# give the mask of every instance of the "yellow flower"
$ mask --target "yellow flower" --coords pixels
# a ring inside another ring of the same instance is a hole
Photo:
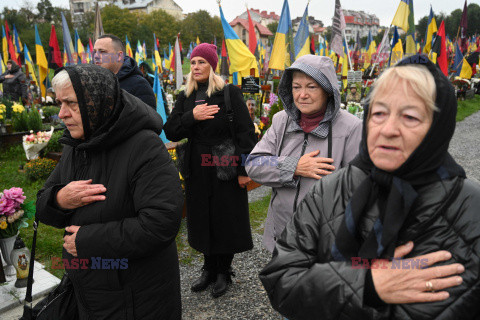
[[[0,221],[0,229],[4,230],[6,229],[8,225],[6,221],[2,221],[1,223]]]
[[[13,103],[12,110],[16,113],[21,113],[26,110],[25,109],[22,105],[15,103],[14,105]]]
[[[1,113],[0,114],[0,119],[3,119],[3,117]]]

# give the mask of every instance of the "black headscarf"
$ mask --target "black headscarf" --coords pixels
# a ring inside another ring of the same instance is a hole
[[[416,191],[419,187],[433,182],[456,177],[467,177],[462,167],[458,165],[448,152],[449,143],[454,133],[456,122],[457,102],[453,86],[437,66],[429,61],[428,57],[421,55],[414,55],[403,60],[396,65],[400,67],[410,65],[419,64],[424,65],[433,76],[435,82],[437,95],[434,103],[439,110],[434,112],[432,124],[424,139],[403,164],[393,172],[386,172],[375,167],[369,156],[367,142],[367,116],[363,119],[363,131],[359,154],[350,164],[370,173],[367,178],[356,189],[346,208],[344,219],[337,234],[335,243],[332,247],[332,254],[336,260],[348,260],[353,257],[372,258],[393,258],[397,237],[418,195]],[[370,205],[374,200],[378,200],[380,204],[380,214],[368,236],[363,240],[360,235],[359,224]],[[369,107],[366,105],[364,113],[368,115]]]
[[[79,65],[73,65],[57,69],[55,75],[62,70],[66,70],[69,76],[78,101],[81,114],[85,140],[98,136],[107,131],[117,119],[123,106],[120,97],[121,91],[117,77],[109,70],[99,66],[91,64],[83,64]]]

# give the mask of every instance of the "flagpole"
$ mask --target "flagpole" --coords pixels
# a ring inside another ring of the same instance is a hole
[[[348,44],[346,39],[346,35],[343,29],[342,32],[342,33],[344,37],[345,41],[345,46],[346,46],[348,61],[349,59],[350,70],[353,71],[353,66],[351,62],[350,54],[349,53]]]

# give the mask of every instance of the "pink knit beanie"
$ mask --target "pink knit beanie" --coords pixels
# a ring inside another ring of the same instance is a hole
[[[193,58],[198,56],[203,58],[210,64],[214,71],[216,70],[217,64],[218,63],[217,48],[215,45],[206,43],[201,43],[194,48],[191,54],[190,59],[194,59]]]

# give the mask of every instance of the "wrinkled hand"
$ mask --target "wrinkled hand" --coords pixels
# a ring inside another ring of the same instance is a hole
[[[410,268],[392,268],[392,262],[385,260],[381,260],[388,268],[371,268],[372,276],[375,288],[380,298],[385,302],[389,304],[418,303],[440,301],[445,300],[449,297],[449,293],[441,290],[459,285],[463,282],[462,277],[454,275],[464,272],[464,266],[458,263],[435,267],[431,267],[436,263],[449,260],[452,256],[450,252],[446,251],[437,251],[432,253],[411,258],[424,263],[423,269],[414,267],[409,263]],[[413,242],[397,247],[395,251],[395,258],[401,258],[409,253],[413,248]],[[426,286],[426,281],[430,281],[433,287],[436,292],[429,291]],[[420,262],[417,266],[422,265]]]
[[[244,188],[253,180],[247,176],[238,176],[238,180],[239,186],[242,188]]]
[[[214,118],[214,114],[218,113],[219,109],[218,105],[207,105],[207,103],[196,106],[193,110],[194,119],[199,121],[203,120],[212,119]]]
[[[318,150],[315,151],[311,152],[304,155],[300,158],[295,171],[294,175],[318,179],[321,179],[323,176],[331,174],[336,168],[330,164],[334,162],[334,160],[330,158],[315,157],[321,152]]]
[[[63,246],[66,250],[69,253],[75,257],[77,257],[77,252],[75,242],[76,237],[77,233],[80,228],[79,226],[73,226],[73,225],[68,227],[64,230],[73,234],[69,235],[64,236],[64,242]]]
[[[89,204],[98,201],[102,201],[106,199],[105,195],[100,195],[106,192],[106,188],[101,184],[92,184],[92,180],[87,180],[73,181],[68,184],[57,192],[57,202],[61,209],[70,210],[78,208]]]

